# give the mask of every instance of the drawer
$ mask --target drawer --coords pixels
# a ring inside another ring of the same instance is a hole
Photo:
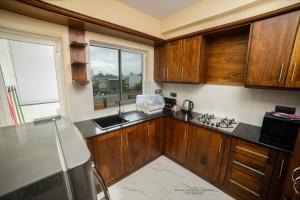
[[[264,147],[248,142],[242,140],[234,139],[232,141],[231,147],[231,151],[241,156],[239,158],[241,159],[242,163],[247,161],[249,163],[245,163],[243,164],[248,164],[258,170],[264,170],[261,168],[265,167],[263,165],[269,164],[273,164],[275,162],[276,156],[276,152],[268,148]],[[243,158],[248,158],[246,159]]]
[[[238,169],[233,167],[231,170],[229,180],[228,178],[226,190],[231,194],[239,199],[244,199],[251,200],[251,199],[255,200],[260,199],[264,199],[265,197],[267,188],[264,186],[266,185],[254,177],[251,176]]]

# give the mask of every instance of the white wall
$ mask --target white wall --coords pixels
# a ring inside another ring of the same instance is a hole
[[[81,87],[75,87],[72,83],[70,57],[69,40],[67,27],[31,18],[5,11],[0,10],[0,29],[8,30],[8,32],[24,33],[29,36],[38,37],[52,38],[56,40],[60,43],[61,48],[60,48],[62,56],[61,63],[61,68],[59,74],[63,77],[60,77],[62,84],[59,84],[61,107],[61,113],[69,116],[74,121],[78,121],[107,115],[117,113],[117,108],[111,108],[103,110],[94,111],[93,106],[92,83]],[[153,93],[158,86],[153,82],[154,54],[153,47],[137,43],[119,39],[107,36],[89,32],[86,32],[86,41],[88,42],[91,40],[109,44],[119,45],[141,50],[145,52],[146,57],[145,61],[144,78],[145,81],[144,88],[145,93]],[[126,111],[135,109],[135,105],[129,105],[124,107]],[[88,78],[90,79],[89,64],[88,67]]]
[[[233,117],[238,121],[260,126],[261,126],[264,114],[268,111],[274,111],[275,105],[295,106],[297,109],[297,114],[300,114],[300,91],[271,90],[265,89],[252,89],[241,86],[211,85],[213,84],[192,85],[180,84],[163,84],[163,95],[169,96],[170,92],[177,92],[177,104],[182,105],[183,100],[188,99],[194,101],[194,111],[202,113],[213,113],[218,116],[223,117]]]

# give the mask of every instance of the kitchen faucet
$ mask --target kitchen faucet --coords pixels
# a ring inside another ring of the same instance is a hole
[[[114,103],[117,104],[118,104],[119,111],[118,112],[119,116],[121,116],[121,103],[122,102],[118,101]]]

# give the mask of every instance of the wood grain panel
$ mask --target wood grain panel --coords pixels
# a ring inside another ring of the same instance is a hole
[[[288,67],[289,62],[296,33],[299,21],[299,17],[300,11],[290,13],[256,22],[253,25],[251,39],[249,54],[249,59],[247,68],[247,72],[246,85],[254,86],[275,87],[283,87],[285,83]]]
[[[123,175],[125,171],[124,170],[123,142],[120,131],[116,131],[105,135],[93,138],[92,141],[94,152],[94,158],[96,166],[98,170],[104,178],[105,182],[109,184]]]
[[[203,178],[213,183],[216,183],[219,175],[220,167],[221,162],[223,153],[225,138],[223,135],[214,132],[207,129],[202,128],[193,126],[194,127],[190,127],[192,131],[189,137],[189,147],[187,159],[187,163],[188,167],[195,171]]]
[[[154,80],[157,82],[161,82],[166,81],[167,65],[166,49],[166,45],[162,45],[160,46],[156,46],[154,49]]]
[[[182,40],[177,40],[179,41],[174,41],[167,44],[167,64],[168,64],[167,68],[166,77],[167,81],[173,82],[177,82],[181,80],[182,76],[182,71],[181,73],[182,65]]]
[[[166,145],[166,149],[165,151],[167,155],[181,163],[185,164],[186,160],[187,144],[188,142],[187,125],[183,122],[171,119],[167,119],[167,130]]]
[[[289,65],[288,72],[285,84],[285,87],[292,88],[300,88],[300,25],[298,28],[296,39],[294,44],[293,51]]]
[[[221,32],[206,37],[207,39],[207,74],[207,82],[210,83],[227,84],[242,85],[244,82],[245,66],[246,62],[250,27],[248,26],[237,29],[234,29],[229,31]]]
[[[152,160],[156,158],[161,155],[161,144],[162,134],[163,134],[161,130],[162,130],[162,123],[161,125],[162,120],[160,119],[156,119],[146,123],[147,125],[147,146],[146,150],[147,160]]]
[[[138,124],[140,125],[133,126],[122,130],[124,139],[124,148],[125,168],[125,172],[129,172],[142,165],[146,162],[146,139],[147,127],[143,124]]]

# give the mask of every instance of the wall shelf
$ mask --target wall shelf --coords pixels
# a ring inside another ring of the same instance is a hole
[[[89,43],[78,41],[71,41],[70,43],[70,47],[79,48],[85,48],[88,44]]]
[[[73,85],[77,86],[80,85],[84,85],[89,84],[90,80],[87,80],[87,74],[86,63],[87,65],[86,58],[86,46],[89,44],[85,42],[85,32],[84,30],[71,27],[69,27],[69,31],[70,49],[71,69],[72,73],[72,81]]]

